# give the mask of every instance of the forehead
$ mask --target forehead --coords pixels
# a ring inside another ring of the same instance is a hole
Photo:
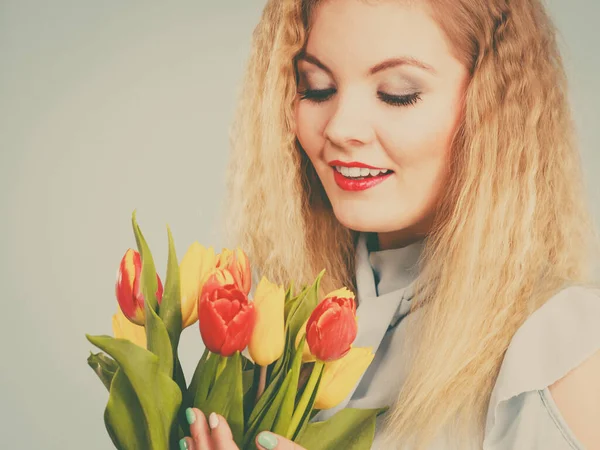
[[[353,68],[363,68],[377,63],[382,60],[393,57],[409,56],[420,60],[434,67],[442,67],[453,60],[449,43],[444,33],[432,16],[425,1],[404,1],[384,0],[376,1],[354,0],[325,0],[315,7],[311,14],[311,26],[306,47],[306,51],[320,59],[334,71],[344,72]]]

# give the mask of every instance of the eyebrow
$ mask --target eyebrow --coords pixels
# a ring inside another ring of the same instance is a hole
[[[433,67],[415,58],[408,56],[404,56],[402,57],[391,58],[377,64],[369,69],[367,73],[369,75],[373,75],[381,71],[391,68],[404,65],[408,65],[420,68],[433,74],[437,73]],[[302,60],[317,66],[331,75],[332,71],[314,55],[304,52],[298,56],[298,61]]]

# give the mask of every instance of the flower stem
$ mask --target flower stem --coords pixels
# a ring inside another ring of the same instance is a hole
[[[219,360],[216,370],[215,377],[215,383],[223,371],[227,363],[228,358],[220,355],[215,355],[220,358],[220,362]]]
[[[267,366],[260,366],[260,370],[259,381],[258,387],[256,395],[255,404],[257,403],[264,392],[266,386],[266,382]]]
[[[303,392],[299,402],[294,412],[285,437],[291,437],[296,431],[305,413],[318,381],[324,367],[324,363],[318,360],[316,361],[309,379]]]

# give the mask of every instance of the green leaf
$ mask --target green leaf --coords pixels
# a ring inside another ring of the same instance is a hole
[[[351,450],[368,450],[371,448],[375,431],[376,417],[388,408],[387,408],[367,409],[345,408],[339,411],[326,421],[311,423],[306,426],[303,431],[295,440],[297,444],[307,449],[324,450],[336,450],[340,449]]]
[[[159,359],[160,369],[171,378],[173,375],[173,352],[170,338],[165,325],[156,312],[158,304],[156,293],[158,284],[155,266],[151,252],[143,235],[137,223],[135,210],[132,215],[132,223],[139,251],[142,261],[141,280],[142,292],[144,297],[145,311],[145,329],[147,337],[147,346],[148,350],[157,355]]]
[[[168,244],[168,250],[167,272],[164,293],[159,308],[159,316],[166,328],[171,345],[171,349],[173,357],[173,378],[182,392],[186,392],[186,384],[185,375],[181,366],[178,355],[178,347],[182,330],[181,294],[180,289],[180,272],[173,237],[169,226],[167,224]],[[180,408],[178,415],[180,421],[187,431],[189,427],[185,415],[185,410],[189,405],[187,395]]]
[[[290,313],[295,310],[300,299],[304,298],[310,286],[305,286],[300,292],[297,296],[288,298],[286,296],[286,301],[284,305],[284,313],[286,325],[289,323]],[[290,295],[291,297],[291,292]]]
[[[244,409],[245,423],[248,424],[250,419],[251,414],[254,409],[259,384],[261,367],[259,365],[255,365],[253,369],[248,371],[245,371],[243,376],[244,377],[244,387],[245,391],[244,398]]]
[[[187,406],[192,406],[199,384],[202,372],[207,360],[210,353],[206,347],[201,358],[197,365],[189,386],[186,391],[186,397],[188,402]]]
[[[109,392],[110,390],[110,385],[115,374],[118,368],[118,364],[114,360],[104,353],[100,352],[95,354],[91,352],[87,360],[88,364],[98,376]]]
[[[161,447],[152,447],[151,442],[152,438],[149,432],[150,425],[148,425],[146,417],[135,391],[124,372],[119,367],[115,374],[104,415],[105,426],[116,448],[120,450],[127,450],[139,448],[138,446],[145,448],[168,448],[166,443]]]
[[[288,312],[286,316],[286,345],[283,354],[274,364],[271,374],[268,386],[254,407],[247,422],[248,424],[248,429],[256,429],[259,423],[269,411],[287,377],[290,372],[289,367],[296,352],[294,348],[296,335],[298,331],[312,312],[318,303],[318,295],[317,295],[319,283],[325,271],[323,270],[317,277],[314,283],[309,286],[304,286],[301,292],[295,299],[291,299],[286,305]],[[296,328],[295,323],[301,321],[303,313],[306,316]],[[291,337],[294,329],[297,329],[293,336],[293,342]],[[294,328],[290,326],[294,323]]]
[[[307,291],[305,296],[299,300],[295,308],[290,312],[289,327],[289,338],[291,343],[294,343],[297,335],[302,326],[310,316],[318,304],[319,302],[319,287],[321,279],[325,273],[325,269],[320,272],[312,286]]]
[[[89,341],[113,357],[119,367],[114,376],[110,389],[109,399],[105,412],[105,423],[112,440],[117,448],[127,450],[141,448],[153,450],[168,450],[172,430],[177,425],[176,417],[182,398],[181,391],[175,382],[161,370],[158,357],[149,351],[124,339],[116,339],[109,336],[86,336]]]
[[[290,318],[296,310],[299,303],[303,302],[311,286],[304,286],[298,296],[289,300],[285,305],[285,335],[286,343],[283,354],[275,363],[271,372],[271,378],[277,378],[281,371],[287,372],[293,353],[293,346],[291,345],[290,330]]]
[[[285,436],[293,440],[299,435],[309,421],[314,405],[324,370],[324,362],[317,360],[314,366],[310,377],[302,393],[301,397],[295,410],[289,428]]]
[[[293,298],[294,286],[294,281],[292,280],[286,291],[285,295],[285,299],[284,304],[286,304]]]
[[[244,404],[243,406],[244,394],[242,364],[239,351],[231,356],[232,361],[229,362],[232,367],[234,373],[232,387],[232,394],[230,397],[230,402],[228,414],[225,416],[230,426],[235,441],[238,446],[241,445],[244,434],[244,426],[245,422],[244,417]]]
[[[303,336],[293,361],[291,370],[288,375],[290,378],[290,384],[286,391],[285,395],[277,416],[273,429],[274,433],[285,436],[289,428],[294,410],[296,396],[298,392],[298,386],[300,371],[302,363],[302,359],[303,349],[305,345],[306,338]]]
[[[250,389],[253,383],[254,377],[254,370],[252,367],[251,369],[245,370],[243,371],[242,375],[243,389],[243,393],[246,394]]]
[[[318,296],[320,281],[325,272],[325,268],[319,274],[312,285],[304,287],[296,299],[292,299],[286,306],[290,310],[286,312],[286,322],[285,326],[286,340],[285,349],[281,358],[277,361],[273,370],[273,375],[276,376],[282,371],[287,372],[295,351],[295,342],[297,334],[318,304],[320,300]]]
[[[146,324],[147,344],[148,350],[155,354],[159,357],[159,366],[162,371],[171,378],[173,375],[173,356],[171,344],[166,328],[155,311],[146,304]]]
[[[167,274],[163,298],[159,308],[159,314],[167,329],[172,343],[173,353],[177,354],[177,347],[182,329],[181,295],[180,288],[180,271],[174,243],[170,228],[167,226],[169,249],[167,267]]]
[[[267,409],[272,403],[280,390],[285,377],[283,372],[281,372],[275,377],[274,377],[265,390],[254,407],[247,422],[249,428],[255,426],[261,419],[264,415]]]
[[[205,406],[211,389],[215,379],[217,367],[221,357],[221,355],[209,353],[207,348],[197,367],[190,385],[189,395],[193,402],[193,406],[203,411],[205,410]]]
[[[150,305],[155,312],[158,307],[158,302],[156,297],[156,293],[158,286],[156,275],[156,271],[150,250],[137,222],[135,209],[132,214],[132,223],[134,234],[139,252],[142,259],[142,278],[145,282],[142,289],[145,303]],[[150,294],[146,295],[144,288],[149,290]]]
[[[294,405],[297,391],[300,369],[302,362],[302,351],[296,353],[292,368],[286,375],[281,383],[277,380],[270,384],[259,400],[253,413],[254,414],[248,422],[248,430],[244,439],[244,448],[247,448],[259,432],[266,430],[287,430],[294,409]],[[274,431],[279,434],[284,434],[284,432]],[[304,338],[300,343],[304,346]]]
[[[224,416],[226,415],[230,394],[231,396],[233,379],[232,372],[232,364],[229,364],[229,358],[219,355],[215,355],[214,361],[217,361],[215,370],[214,383],[210,388],[206,402],[201,409],[207,416],[212,412],[216,412]],[[222,372],[219,374],[220,367],[223,367]],[[209,360],[213,359],[213,354]]]
[[[180,271],[174,243],[170,228],[167,226],[169,250],[168,255],[166,282],[162,300],[159,309],[159,315],[167,329],[172,345],[173,354],[177,354],[177,347],[182,330],[181,294],[180,291]]]
[[[277,414],[290,386],[291,380],[291,373],[290,371],[281,385],[281,387],[276,392],[275,396],[265,409],[258,419],[254,423],[250,424],[244,438],[243,445],[241,448],[248,448],[254,440],[257,434],[263,431],[272,429],[277,416]]]
[[[243,396],[242,374],[240,353],[236,352],[230,357],[221,357],[226,363],[222,372],[215,382],[203,407],[202,411],[207,415],[213,412],[220,414],[226,418],[233,434],[235,442],[239,445],[243,439],[244,429]]]

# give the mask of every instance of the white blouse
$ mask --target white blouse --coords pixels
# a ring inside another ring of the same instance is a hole
[[[553,400],[548,387],[600,349],[600,290],[571,285],[561,290],[530,316],[516,332],[507,350],[490,399],[485,428],[483,450],[585,450],[570,430]],[[409,321],[417,318],[421,310],[408,314],[418,272],[417,262],[426,240],[421,240],[402,248],[369,252],[366,233],[361,232],[356,249],[356,266],[359,331],[354,345],[359,347],[372,346],[375,353],[374,360],[348,397],[337,407],[319,412],[311,421],[325,420],[344,407],[373,408],[389,405],[395,400],[407,375],[406,356],[410,349],[403,346]],[[448,450],[456,448],[441,436],[430,450]],[[382,431],[383,414],[377,420],[375,440],[372,449],[378,449]]]

